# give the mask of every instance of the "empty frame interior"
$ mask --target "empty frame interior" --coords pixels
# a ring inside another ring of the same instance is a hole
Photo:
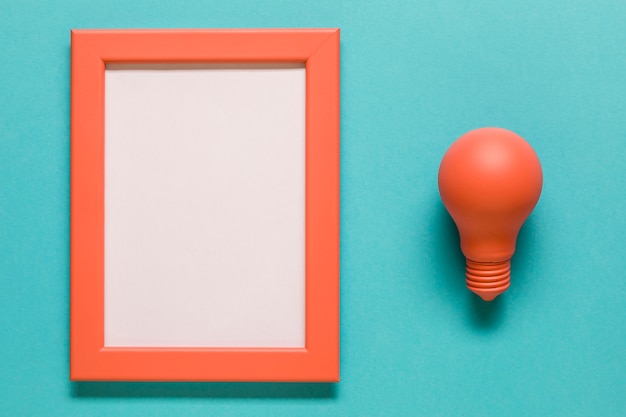
[[[105,66],[105,237],[104,248],[105,294],[104,339],[105,347],[305,347],[305,65],[112,65]]]

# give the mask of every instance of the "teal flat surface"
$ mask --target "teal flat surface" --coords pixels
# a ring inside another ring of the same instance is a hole
[[[623,416],[626,407],[626,251],[623,243],[626,227],[626,2],[620,0],[591,2],[416,0],[360,1],[172,1],[0,0],[0,399],[0,416],[365,416]],[[342,33],[342,233],[341,380],[340,384],[74,383],[69,382],[69,98],[70,28],[341,27]],[[439,201],[436,182],[438,164],[448,146],[462,133],[481,126],[500,126],[521,134],[533,145],[543,164],[545,182],[542,199],[521,233],[513,264],[511,289],[489,305],[467,291],[456,229]]]

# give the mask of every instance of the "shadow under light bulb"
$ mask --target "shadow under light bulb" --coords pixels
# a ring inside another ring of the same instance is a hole
[[[517,236],[522,225],[535,206],[541,194],[543,178],[540,162],[535,152],[522,137],[505,129],[489,127],[473,130],[463,135],[451,145],[441,161],[438,178],[440,194],[444,205],[456,224],[459,231],[462,252],[466,258],[466,279],[467,287],[486,301],[491,301],[509,288],[511,259],[515,251]]]

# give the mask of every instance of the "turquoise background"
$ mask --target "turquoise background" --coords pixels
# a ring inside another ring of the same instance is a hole
[[[290,1],[0,0],[0,416],[25,416],[623,416],[626,411],[626,163],[626,1],[480,0]],[[121,28],[126,27],[340,27],[342,31],[342,189],[341,380],[340,384],[76,383],[69,382],[69,100],[70,28]],[[487,124],[515,130],[532,144],[543,163],[545,182],[541,201],[520,234],[510,290],[488,305],[466,290],[457,231],[439,201],[436,182],[438,164],[447,147],[464,132]]]

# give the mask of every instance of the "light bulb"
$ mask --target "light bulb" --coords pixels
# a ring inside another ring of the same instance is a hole
[[[515,251],[517,236],[522,225],[535,206],[541,193],[543,180],[540,162],[535,152],[525,140],[513,132],[504,129],[490,127],[473,130],[463,135],[451,145],[441,161],[438,178],[440,194],[444,205],[456,224],[460,235],[461,249],[466,258],[466,281],[468,288],[486,301],[491,301],[509,287],[511,259]]]

